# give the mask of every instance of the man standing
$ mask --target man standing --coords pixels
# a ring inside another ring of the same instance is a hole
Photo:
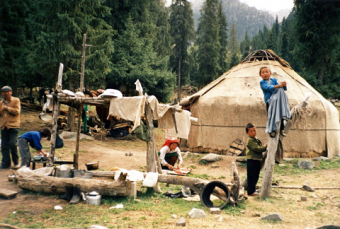
[[[18,129],[20,126],[20,113],[21,107],[19,98],[12,97],[12,88],[8,86],[3,86],[1,92],[4,98],[0,103],[0,114],[1,142],[2,164],[0,165],[0,169],[5,169],[11,167],[11,155],[14,166],[19,166],[18,163],[17,140],[18,134]]]

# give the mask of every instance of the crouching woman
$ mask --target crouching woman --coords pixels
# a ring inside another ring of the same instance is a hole
[[[175,163],[178,161],[177,165],[177,169],[180,169],[180,166],[183,162],[182,155],[181,157],[181,152],[179,148],[179,140],[177,139],[175,140],[166,140],[162,147],[158,153],[160,162],[162,166],[162,170],[163,169],[173,170],[174,168]]]

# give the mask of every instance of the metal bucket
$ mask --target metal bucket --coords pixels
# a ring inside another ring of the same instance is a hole
[[[91,179],[93,178],[93,174],[94,173],[83,170],[74,170],[74,177],[78,177],[87,179]]]
[[[57,168],[56,173],[55,177],[56,175],[56,177],[71,178],[73,177],[73,171],[71,170],[58,170]]]

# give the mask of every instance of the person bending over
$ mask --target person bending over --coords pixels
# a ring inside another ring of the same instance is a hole
[[[166,169],[173,170],[175,165],[176,161],[178,161],[177,165],[177,169],[180,169],[180,166],[183,162],[182,155],[181,157],[181,152],[179,148],[179,140],[177,139],[175,140],[168,140],[164,143],[162,147],[158,153],[160,162],[162,166],[162,169]]]

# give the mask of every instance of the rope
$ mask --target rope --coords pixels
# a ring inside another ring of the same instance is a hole
[[[312,116],[313,112],[313,109],[308,105],[304,108],[298,105],[294,106],[292,109],[291,115],[292,113],[291,120],[292,118],[292,123],[296,125],[296,129],[304,130],[309,129],[311,128],[311,124],[307,124],[307,118]]]

